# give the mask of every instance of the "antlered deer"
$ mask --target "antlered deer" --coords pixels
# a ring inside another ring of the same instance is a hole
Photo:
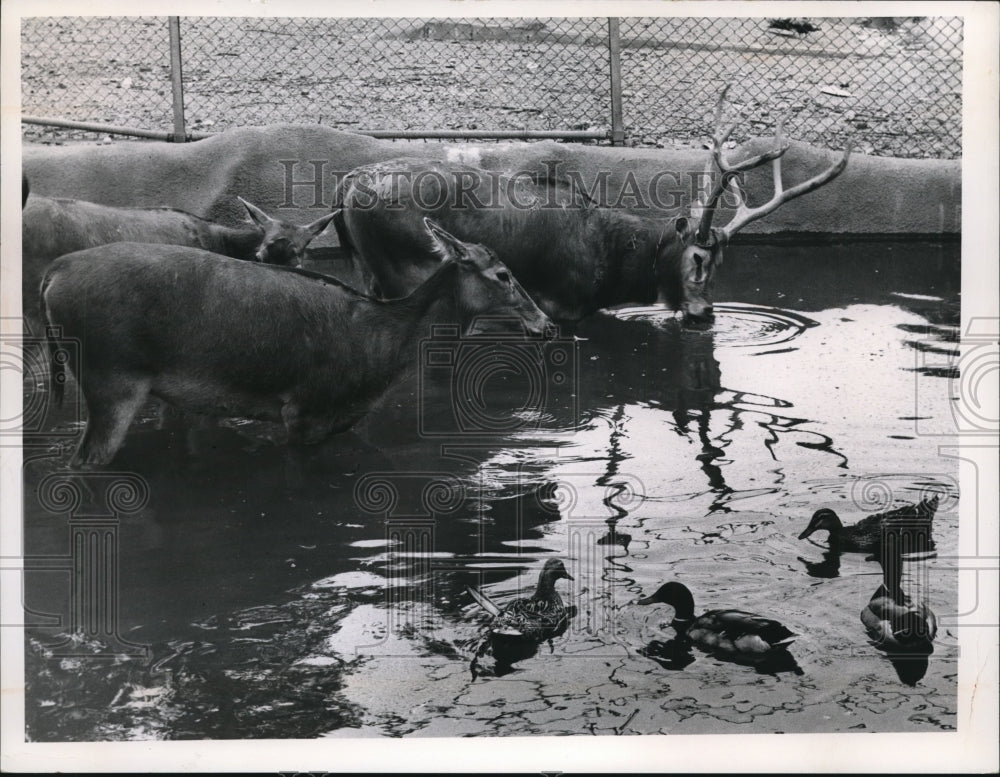
[[[108,463],[121,445],[134,415],[151,394],[182,409],[210,415],[250,417],[283,422],[292,441],[315,442],[334,432],[346,430],[361,418],[409,365],[416,365],[418,343],[435,323],[456,323],[467,333],[479,316],[516,317],[530,333],[542,333],[550,323],[491,250],[460,241],[427,219],[424,229],[442,260],[432,275],[408,297],[392,301],[375,300],[330,278],[303,270],[240,262],[193,248],[120,242],[63,256],[52,264],[42,284],[42,308],[50,325],[80,342],[80,355],[70,366],[79,382],[88,411],[87,428],[71,464],[90,468]],[[52,361],[53,397],[60,398],[64,367]]]
[[[712,285],[726,245],[737,231],[789,201],[830,182],[847,166],[850,145],[839,161],[806,181],[784,190],[781,179],[781,158],[788,148],[778,121],[773,149],[733,164],[723,157],[722,146],[735,127],[719,128],[728,86],[718,98],[710,161],[720,174],[711,192],[692,207],[690,216],[663,219],[610,208],[600,208],[566,190],[565,182],[546,180],[545,188],[521,198],[509,180],[495,172],[444,162],[413,160],[384,162],[357,168],[341,181],[337,202],[343,209],[334,222],[342,245],[370,266],[382,296],[399,296],[411,290],[433,271],[437,261],[419,225],[428,212],[462,239],[483,243],[494,249],[547,314],[559,320],[576,320],[601,308],[624,303],[665,303],[694,321],[712,320]],[[770,161],[774,164],[774,195],[766,204],[750,209],[743,199],[733,219],[723,228],[712,227],[712,219],[724,192],[739,174]],[[538,207],[536,203],[552,199],[549,187],[556,187],[559,207]],[[441,191],[419,192],[416,183],[436,183]]]
[[[81,200],[55,198],[31,195],[22,210],[22,298],[25,319],[31,330],[41,332],[38,305],[38,286],[49,263],[60,255],[117,242],[138,242],[188,246],[243,260],[295,266],[300,264],[308,244],[328,226],[335,214],[328,214],[309,224],[300,226],[272,218],[255,206],[239,197],[254,223],[245,226],[233,227],[224,226],[183,211],[170,208],[119,208]],[[23,177],[23,190],[27,193],[27,179]]]

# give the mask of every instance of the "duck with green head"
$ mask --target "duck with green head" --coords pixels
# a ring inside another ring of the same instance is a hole
[[[831,549],[850,552],[870,552],[875,549],[885,531],[897,526],[903,529],[921,530],[926,529],[929,533],[940,499],[936,495],[917,504],[908,504],[887,512],[871,515],[852,525],[844,526],[836,512],[826,508],[815,511],[806,529],[797,537],[802,541],[817,531],[824,530],[829,531],[829,540]],[[932,541],[927,549],[933,549]]]
[[[925,601],[915,602],[902,590],[903,543],[898,535],[889,535],[876,548],[876,552],[866,560],[879,560],[883,569],[883,581],[861,613],[861,620],[875,646],[891,654],[918,654],[927,655],[933,652],[933,641],[937,631],[936,616]]]
[[[734,609],[709,610],[696,617],[694,599],[689,589],[679,582],[667,582],[652,595],[639,600],[638,604],[645,605],[659,603],[668,604],[674,608],[674,617],[671,624],[679,637],[684,637],[700,648],[721,658],[744,663],[759,663],[771,660],[785,651],[796,635],[779,622],[756,614]]]

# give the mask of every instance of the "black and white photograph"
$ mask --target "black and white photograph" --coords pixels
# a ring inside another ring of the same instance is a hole
[[[998,769],[1000,326],[998,236],[1000,3],[401,2],[2,2],[2,411],[0,415],[3,768],[10,771],[756,771],[989,772]]]

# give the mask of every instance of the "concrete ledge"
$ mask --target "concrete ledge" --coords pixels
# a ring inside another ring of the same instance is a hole
[[[132,142],[103,146],[25,146],[24,167],[34,193],[75,198],[122,206],[171,206],[226,223],[242,223],[245,214],[235,198],[238,194],[270,212],[294,221],[315,219],[329,208],[339,176],[359,165],[400,157],[443,158],[501,171],[540,170],[555,163],[560,174],[575,170],[589,187],[600,171],[607,171],[607,195],[598,199],[630,205],[629,188],[645,192],[653,181],[658,181],[659,203],[650,202],[662,216],[677,214],[690,198],[692,183],[705,168],[709,157],[705,150],[630,149],[562,144],[551,141],[532,143],[452,144],[380,140],[315,125],[279,125],[233,129],[191,144]],[[846,170],[832,183],[787,204],[746,229],[746,236],[780,233],[860,235],[955,235],[961,232],[961,160],[914,160],[853,155]],[[839,158],[839,153],[795,142],[783,158],[786,187],[806,179]],[[743,184],[752,204],[765,200],[771,193],[770,165],[748,173]],[[770,141],[755,139],[730,152],[734,159],[760,152]],[[291,208],[286,201],[288,178],[295,182]],[[335,238],[327,234],[316,246],[336,244]],[[320,189],[307,183],[320,171]],[[722,213],[715,223],[724,224],[728,216]]]

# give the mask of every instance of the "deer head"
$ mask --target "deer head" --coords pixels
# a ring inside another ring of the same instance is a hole
[[[692,318],[710,319],[713,315],[710,300],[710,286],[715,270],[722,262],[724,248],[734,234],[752,222],[762,218],[789,201],[821,187],[835,178],[845,169],[852,149],[849,141],[840,160],[811,178],[786,190],[782,179],[782,158],[789,146],[783,135],[783,124],[787,114],[778,119],[773,147],[762,153],[733,164],[724,158],[722,147],[735,128],[735,123],[723,130],[721,119],[730,84],[724,87],[716,103],[711,152],[705,172],[719,175],[709,195],[692,206],[690,221],[685,224],[686,242],[681,264],[685,287],[685,299],[693,300],[687,311]],[[767,163],[772,163],[774,193],[770,201],[750,209],[737,180],[738,175]],[[722,196],[730,185],[735,185],[739,203],[733,218],[723,227],[712,227],[712,221]]]

